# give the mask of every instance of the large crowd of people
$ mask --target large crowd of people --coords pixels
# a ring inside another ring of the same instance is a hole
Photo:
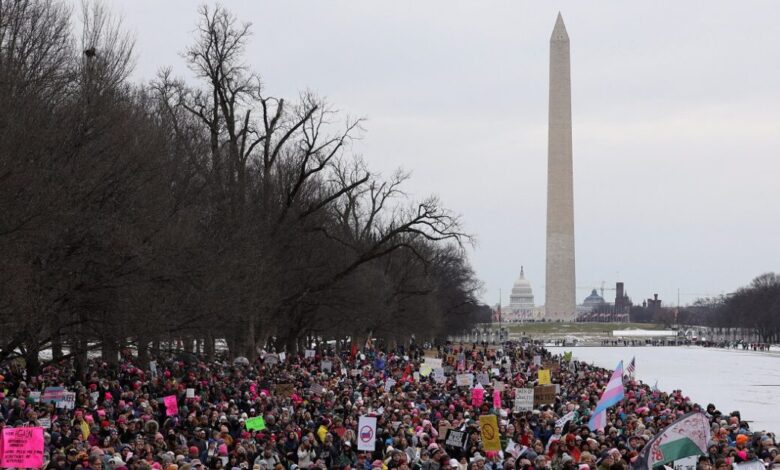
[[[297,354],[264,354],[255,361],[209,361],[191,354],[157,356],[153,364],[140,365],[130,355],[116,365],[92,360],[86,378],[79,379],[67,363],[48,366],[39,375],[29,376],[19,364],[0,368],[0,427],[40,426],[45,428],[44,468],[63,470],[108,470],[297,469],[420,470],[625,470],[635,463],[644,445],[663,428],[689,412],[701,410],[711,422],[709,452],[699,458],[697,470],[722,470],[744,462],[759,462],[768,468],[780,469],[777,440],[771,432],[752,430],[738,412],[721,413],[712,403],[702,408],[679,391],[661,392],[628,377],[624,382],[625,398],[608,411],[605,429],[591,431],[586,423],[612,373],[581,362],[568,362],[533,344],[507,343],[497,348],[484,345],[446,345],[428,351],[415,346],[389,351],[376,348],[336,352],[324,349]],[[552,370],[552,383],[559,386],[553,401],[515,413],[515,390],[536,385],[540,366]],[[479,416],[495,414],[500,432],[501,451],[485,450],[480,433]],[[361,416],[377,417],[373,450],[358,450],[358,422]],[[482,378],[485,400],[473,400],[471,386],[457,386],[456,375],[469,372]],[[72,409],[45,400],[47,387],[60,387],[76,394]],[[460,446],[445,440],[449,430],[462,431],[466,437]],[[441,371],[432,371],[428,363],[441,364]],[[559,419],[567,414],[573,418],[564,424]]]

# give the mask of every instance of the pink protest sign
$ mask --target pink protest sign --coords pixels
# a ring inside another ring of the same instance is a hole
[[[2,431],[2,453],[0,456],[0,467],[31,468],[39,468],[43,466],[44,437],[43,427],[23,427],[21,428],[4,428]]]
[[[171,395],[163,398],[166,409],[166,416],[174,416],[178,414],[178,408],[177,399],[175,395]]]
[[[478,407],[481,406],[484,400],[484,389],[479,386],[473,389],[472,390],[472,406]]]
[[[493,390],[493,408],[497,410],[501,409],[501,392],[497,390]]]

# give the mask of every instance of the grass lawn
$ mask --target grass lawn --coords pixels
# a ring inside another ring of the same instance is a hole
[[[623,323],[526,323],[522,324],[510,324],[504,325],[512,334],[541,335],[591,334],[610,334],[614,330],[634,329],[657,330],[664,329],[663,325],[655,324]]]

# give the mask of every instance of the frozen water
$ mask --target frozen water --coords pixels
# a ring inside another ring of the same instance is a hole
[[[652,386],[657,380],[659,389],[669,392],[679,388],[687,396],[704,407],[709,403],[715,404],[718,410],[726,415],[735,410],[740,411],[742,419],[749,422],[751,430],[780,432],[780,354],[774,351],[760,352],[694,347],[579,347],[571,348],[549,347],[550,351],[557,354],[571,350],[575,359],[613,370],[621,359],[627,367],[632,357],[636,357],[636,378]]]

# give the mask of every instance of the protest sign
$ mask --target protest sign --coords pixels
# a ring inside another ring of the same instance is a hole
[[[250,418],[245,421],[245,426],[248,431],[252,431],[254,430],[261,431],[266,429],[266,424],[262,415],[257,417]]]
[[[457,449],[465,449],[468,443],[468,432],[464,431],[460,431],[453,429],[448,429],[445,439],[445,446],[450,447]]]
[[[440,421],[438,428],[438,433],[437,440],[442,441],[444,441],[446,436],[448,432],[453,427],[448,423],[441,423]]]
[[[292,384],[288,383],[281,384],[277,384],[275,388],[275,395],[283,397],[290,397],[294,392],[294,388]]]
[[[19,427],[15,428],[4,428],[2,431],[2,454],[0,454],[0,467],[7,468],[40,468],[43,466],[44,444],[44,432],[42,427]]]
[[[286,353],[284,352],[280,352],[278,355],[279,361],[281,362],[285,362],[286,358]]]
[[[318,383],[314,383],[310,388],[311,393],[318,395],[322,395],[325,391],[324,387]]]
[[[537,366],[540,366],[541,364],[541,356],[539,355],[535,355],[533,358],[533,364]]]
[[[415,371],[413,374],[413,378],[415,382],[419,382],[421,377],[419,372]]]
[[[27,397],[27,401],[31,403],[36,403],[40,401],[41,396],[41,392],[39,391],[30,391]]]
[[[673,461],[673,470],[696,470],[698,459],[697,455],[692,456]],[[738,465],[735,467],[740,470],[749,470]]]
[[[497,416],[492,414],[490,415],[483,415],[479,417],[481,435],[482,439],[483,447],[485,451],[500,451],[501,449],[500,435],[498,429]]]
[[[504,392],[506,388],[505,389],[505,385],[503,382],[496,380],[494,380],[493,385],[494,390],[496,390],[500,392]]]
[[[540,406],[546,404],[555,404],[555,385],[540,385],[535,387],[534,388],[534,407]]]
[[[274,365],[279,364],[280,360],[279,360],[278,356],[271,354],[267,355],[263,358],[264,363],[268,365]]]
[[[501,409],[502,404],[501,399],[501,394],[498,390],[494,390],[493,393],[493,408],[497,410]]]
[[[547,385],[551,384],[551,379],[550,370],[548,369],[539,369],[538,372],[538,384],[541,385]]]
[[[484,395],[485,391],[479,383],[475,388],[472,389],[472,396],[471,398],[472,406],[477,407],[481,406],[484,400]]]
[[[46,387],[41,395],[40,400],[41,403],[57,403],[61,401],[66,390],[62,387]]]
[[[186,395],[185,395],[187,399],[190,399],[195,397],[195,389],[193,388],[187,388],[186,391]]]
[[[49,417],[45,417],[43,418],[38,418],[38,422],[40,426],[46,429],[52,428],[51,427],[51,418]]]
[[[174,416],[178,414],[178,408],[177,399],[176,395],[164,396],[163,401],[166,408],[166,416]]]
[[[571,411],[557,420],[554,427],[559,428],[557,427],[563,428],[567,422],[572,421],[575,415],[575,411]]]
[[[307,349],[305,352],[304,357],[307,358],[314,358],[315,356],[315,350]]]
[[[396,383],[396,381],[392,378],[388,378],[385,382],[384,386],[384,390],[385,392],[389,392],[393,388]]]
[[[479,372],[481,373],[477,373],[476,378],[478,383],[484,386],[486,386],[490,385],[490,379],[488,374],[487,373]]]
[[[158,375],[157,362],[155,361],[151,361],[150,360],[149,365],[151,376],[152,378],[156,378]]]
[[[376,438],[376,428],[377,418],[370,416],[360,416],[358,426],[358,442],[357,449],[360,451],[369,451],[373,452],[375,450]]]
[[[473,382],[474,378],[473,374],[467,373],[469,374],[458,374],[456,377],[456,382],[457,386],[465,386],[469,387],[473,385]]]
[[[332,372],[333,363],[329,360],[323,360],[321,363],[321,370],[325,372]]]
[[[515,389],[514,412],[519,413],[525,411],[529,411],[533,410],[534,402],[534,389],[530,388],[519,388]]]
[[[92,402],[97,404],[99,399],[99,392],[91,392],[90,395],[90,399]]]
[[[75,409],[76,393],[74,392],[67,392],[67,391],[62,394],[61,400],[56,404],[56,408],[67,409]]]

